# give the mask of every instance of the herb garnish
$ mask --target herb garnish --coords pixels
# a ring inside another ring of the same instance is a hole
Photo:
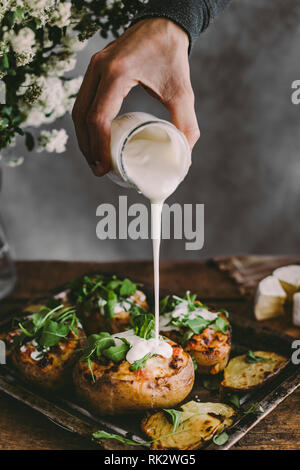
[[[213,441],[216,445],[221,446],[225,444],[228,440],[229,438],[228,434],[225,431],[220,434],[213,437]]]
[[[124,310],[129,309],[125,304],[129,302],[131,305],[130,310],[132,314],[143,313],[145,310],[133,302],[130,302],[127,298],[135,293],[138,285],[126,278],[123,280],[118,279],[115,275],[111,276],[103,275],[97,274],[99,275],[86,276],[76,279],[69,283],[68,287],[70,290],[69,297],[71,301],[79,305],[87,311],[90,312],[103,308],[106,319],[108,322],[114,315],[114,307],[119,302],[124,305]],[[134,310],[131,308],[134,304],[135,306]]]
[[[131,364],[130,369],[132,371],[136,371],[142,369],[144,366],[145,368],[146,363],[149,358],[153,357],[153,354],[151,353],[147,353],[144,357],[138,360],[137,360]]]
[[[138,443],[138,442],[132,440],[116,434],[109,433],[105,431],[99,430],[91,435],[96,439],[115,439],[126,444],[138,446],[143,445],[147,446],[153,443],[168,437],[178,434],[182,433],[187,432],[187,429],[178,429],[181,425],[188,421],[196,416],[201,415],[197,413],[190,416],[184,420],[180,422],[181,416],[183,412],[171,409],[165,409],[163,410],[170,418],[171,422],[173,425],[173,431],[170,433],[161,436],[155,439]]]
[[[228,397],[228,401],[238,410],[243,414],[245,415],[250,414],[257,414],[264,413],[264,409],[259,402],[254,403],[250,404],[249,408],[246,410],[242,409],[238,395],[234,394],[232,394]]]
[[[216,311],[217,317],[212,320],[206,319],[201,316],[201,310],[209,310],[206,305],[196,302],[196,295],[191,295],[188,290],[183,298],[174,295],[163,298],[160,303],[160,314],[170,313],[170,321],[168,326],[174,325],[176,327],[186,329],[180,343],[184,346],[194,334],[199,334],[208,327],[209,327],[226,334],[230,327],[227,319],[230,314],[225,310]],[[187,304],[187,314],[182,314],[178,317],[173,317],[172,312],[177,308],[175,307],[184,302]],[[195,313],[191,319],[191,313]],[[224,315],[227,318],[223,318]]]
[[[171,423],[173,426],[173,431],[176,431],[181,423],[180,423],[182,415],[183,412],[175,409],[163,409],[169,421],[171,421]]]
[[[269,358],[265,358],[257,355],[251,350],[248,350],[247,354],[245,358],[246,362],[251,363],[266,362],[268,362],[273,361]]]
[[[127,352],[130,350],[131,346],[130,342],[125,338],[121,336],[119,337],[113,337],[107,332],[101,332],[103,333],[90,335],[87,340],[81,359],[81,361],[87,361],[93,380],[95,380],[92,368],[92,361],[97,358],[103,356],[116,363],[119,363],[126,358]],[[147,313],[133,316],[131,320],[135,335],[145,339],[151,339],[154,335],[154,317],[152,313]],[[139,370],[145,366],[147,361],[153,354],[149,353],[142,358],[134,362],[130,367],[131,372]],[[118,339],[122,341],[122,345],[116,345],[115,339]]]
[[[15,337],[14,344],[15,346],[19,346],[31,340],[35,341],[37,345],[36,348],[39,352],[56,345],[62,340],[67,338],[72,330],[72,332],[79,336],[78,325],[79,320],[74,307],[66,307],[62,305],[58,305],[53,308],[46,306],[42,306],[39,312],[33,314],[19,322],[18,325],[21,334]]]

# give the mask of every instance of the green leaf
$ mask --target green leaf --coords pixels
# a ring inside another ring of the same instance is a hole
[[[125,359],[127,353],[129,349],[128,345],[124,344],[123,344],[119,346],[112,346],[104,350],[103,351],[103,355],[107,358],[111,360],[116,363],[118,363]]]
[[[238,395],[232,394],[228,397],[228,401],[237,409],[240,409],[240,401]]]
[[[213,437],[213,441],[216,445],[221,446],[225,444],[228,440],[229,438],[228,434],[225,431],[220,434]]]
[[[270,362],[271,360],[272,359],[262,357],[257,355],[251,350],[249,350],[245,358],[246,362],[251,363],[266,362]]]
[[[32,151],[34,147],[35,144],[34,139],[32,134],[28,132],[25,132],[25,144],[28,150],[28,151]]]
[[[138,443],[132,440],[116,434],[108,433],[109,432],[99,430],[92,434],[95,439],[115,439],[123,443],[125,443],[131,445],[140,446],[148,443]]]
[[[4,69],[9,69],[9,61],[7,53],[3,53],[2,60],[3,65]]]
[[[186,326],[192,330],[194,334],[199,334],[209,325],[210,321],[208,320],[206,320],[201,317],[196,317],[195,319],[191,320],[190,319],[186,321]]]
[[[15,15],[16,19],[21,20],[23,16],[23,14],[25,10],[25,8],[23,8],[17,7],[15,11]]]
[[[104,307],[105,310],[108,317],[111,318],[114,316],[114,307],[118,300],[118,297],[116,293],[112,290],[111,289],[108,293],[108,299],[106,304]]]
[[[252,403],[248,409],[243,411],[243,414],[247,415],[248,414],[260,414],[265,412],[264,408],[259,404],[261,403]]]
[[[46,348],[54,346],[60,341],[67,336],[70,330],[68,326],[69,325],[60,324],[54,321],[50,320],[48,320],[42,331],[41,337],[38,342],[44,348]]]
[[[153,354],[149,353],[147,353],[144,357],[138,360],[137,360],[131,364],[130,369],[132,371],[136,371],[141,369],[144,367],[145,367],[147,360],[153,356]]]
[[[159,311],[161,315],[165,313],[166,313],[168,307],[168,303],[170,296],[167,296],[160,300],[159,309]]]
[[[221,331],[224,334],[226,334],[229,328],[229,324],[228,323],[225,319],[220,316],[218,316],[214,321],[212,325],[217,331]]]
[[[88,360],[86,359],[91,358],[94,353],[99,357],[100,356],[102,351],[107,348],[115,345],[115,341],[114,340],[109,333],[105,332],[101,332],[103,333],[90,335],[87,339],[83,352],[81,359],[83,361]]]
[[[137,288],[136,284],[132,283],[129,279],[126,278],[122,283],[120,290],[120,295],[123,296],[129,296],[136,292],[136,288]]]
[[[173,409],[163,409],[163,410],[166,414],[168,419],[171,423],[173,426],[173,431],[175,432],[178,428],[180,424],[182,413],[182,411],[180,411]]]
[[[139,314],[131,318],[131,323],[133,327],[135,334],[140,337],[145,339],[149,339],[153,337],[155,324],[155,320],[154,315],[150,313],[145,313],[147,314]]]

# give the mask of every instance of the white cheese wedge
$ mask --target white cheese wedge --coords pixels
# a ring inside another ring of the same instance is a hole
[[[291,300],[294,293],[300,291],[300,265],[290,265],[288,266],[280,267],[273,272],[273,276],[275,276],[280,282],[283,288],[287,294],[290,300]]]
[[[287,295],[278,279],[273,276],[269,276],[259,282],[258,288],[256,293],[254,313],[257,320],[264,320],[278,316],[284,314],[284,305]]]
[[[300,292],[293,294],[293,324],[300,327]]]

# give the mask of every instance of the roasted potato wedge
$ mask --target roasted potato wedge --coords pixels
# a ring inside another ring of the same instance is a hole
[[[94,381],[87,362],[79,361],[74,369],[73,378],[77,393],[91,410],[100,415],[110,415],[142,410],[171,407],[175,406],[183,400],[191,391],[194,381],[194,369],[192,359],[182,348],[171,341],[167,341],[173,347],[173,354],[171,358],[167,359],[161,356],[155,356],[147,360],[146,366],[136,371],[130,371],[130,364],[125,360],[117,364],[102,357],[92,362],[91,366],[94,374]]]
[[[200,403],[192,401],[182,406],[181,422],[175,434],[171,435],[173,431],[173,426],[167,418],[165,413],[161,411],[154,414],[143,419],[142,424],[142,431],[152,440],[156,440],[151,447],[152,450],[191,450],[199,448],[216,434],[221,432],[232,424],[236,412],[231,406],[220,403]],[[160,439],[158,439],[162,436],[167,436]]]
[[[69,336],[67,340],[60,341],[57,345],[52,347],[45,353],[41,359],[34,359],[36,353],[36,349],[32,342],[28,342],[22,346],[10,349],[8,347],[9,357],[13,365],[26,380],[43,389],[54,391],[61,388],[71,381],[72,368],[79,357],[81,353],[81,349],[85,336],[83,330],[78,328],[79,337],[74,332],[70,332]],[[12,343],[13,339],[18,333],[14,332],[10,332],[6,337],[6,341],[8,345]]]
[[[110,320],[109,325],[109,329],[106,322],[103,308],[92,309],[90,312],[82,307],[79,308],[80,313],[80,317],[87,335],[109,330],[112,333],[119,333],[124,331],[130,327],[130,311],[123,310],[117,311],[114,315]],[[130,297],[131,301],[147,310],[148,310],[148,305],[146,300],[145,295],[142,291],[138,290]]]
[[[265,359],[264,361],[250,363],[246,361],[246,354],[232,358],[224,371],[224,378],[221,384],[222,388],[237,392],[242,391],[249,391],[264,384],[268,380],[278,374],[283,367],[287,364],[288,360],[284,357],[273,352],[261,351],[255,351],[254,354]]]

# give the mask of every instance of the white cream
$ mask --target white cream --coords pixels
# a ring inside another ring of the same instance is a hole
[[[169,325],[172,319],[177,320],[182,320],[187,317],[191,320],[195,319],[199,317],[203,318],[204,320],[213,321],[218,317],[218,314],[210,311],[205,308],[201,308],[200,306],[196,306],[195,310],[190,312],[188,308],[188,301],[184,300],[178,304],[173,311],[166,313],[162,318],[160,322],[160,329],[164,331],[176,330],[180,329],[174,325]]]
[[[130,344],[130,348],[126,356],[126,360],[131,364],[138,360],[143,358],[148,353],[155,355],[159,355],[163,357],[168,358],[172,357],[173,351],[172,347],[165,341],[159,338],[158,341],[154,338],[147,340],[135,335],[133,330],[129,330],[124,332],[112,335],[114,339],[116,346],[119,346],[123,344],[122,340],[117,338],[125,338]]]
[[[155,337],[157,344],[159,340],[159,257],[161,233],[161,216],[164,201],[173,193],[181,182],[185,177],[191,164],[191,154],[187,143],[184,137],[176,128],[166,124],[161,124],[155,123],[147,126],[134,133],[125,146],[123,152],[123,163],[126,174],[129,179],[145,197],[149,198],[151,205],[151,223],[153,246],[154,274],[155,314]]]
[[[33,360],[38,361],[42,359],[42,355],[40,351],[34,350],[35,351],[31,352],[30,356]]]

